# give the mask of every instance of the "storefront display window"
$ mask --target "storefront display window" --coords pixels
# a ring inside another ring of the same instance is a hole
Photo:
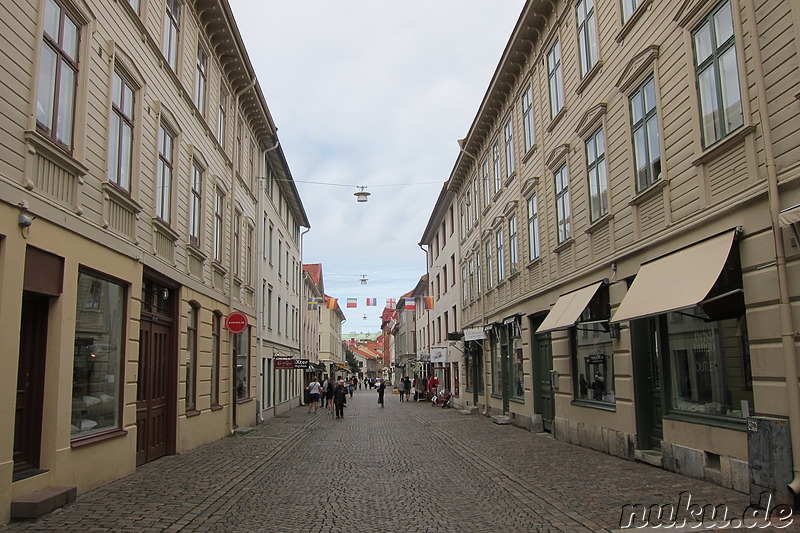
[[[750,357],[746,333],[746,324],[744,316],[711,321],[700,306],[666,314],[667,337],[669,360],[671,409],[676,412],[735,418],[742,418],[754,410]]]
[[[77,299],[73,371],[71,430],[71,439],[79,438],[119,428],[120,424],[121,386],[121,369],[124,358],[124,336],[123,327],[125,312],[125,289],[122,285],[81,271],[78,276],[78,295]]]
[[[250,335],[250,328],[248,327],[245,331],[236,335],[234,344],[235,350],[236,372],[236,397],[238,401],[249,399],[249,357]]]
[[[614,373],[612,342],[607,321],[606,323],[578,323],[574,329],[576,374],[577,378],[575,398],[582,400],[615,403]]]
[[[511,356],[512,383],[513,385],[511,393],[512,397],[520,399],[524,398],[524,385],[523,362],[523,357],[522,342],[521,338],[513,338],[512,341],[513,350]]]
[[[503,390],[502,373],[502,359],[500,349],[501,351],[500,331],[497,327],[492,330],[491,341],[492,380],[492,394],[501,395]]]

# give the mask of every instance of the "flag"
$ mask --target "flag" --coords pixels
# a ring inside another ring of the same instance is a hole
[[[336,298],[328,298],[326,304],[326,308],[329,309],[333,309],[337,308],[338,304],[338,299]]]
[[[413,298],[404,298],[403,301],[405,310],[415,310],[415,299]]]
[[[434,308],[434,298],[431,296],[428,296],[424,297],[424,309],[429,310],[433,310]]]
[[[386,308],[395,308],[396,304],[396,300],[392,298],[387,298],[386,301]]]
[[[376,306],[377,304],[377,299],[375,298],[366,298],[366,306]]]
[[[307,300],[308,310],[317,310],[319,306],[318,298],[310,297]]]
[[[346,307],[349,308],[357,308],[357,299],[355,298],[348,298],[347,301]]]

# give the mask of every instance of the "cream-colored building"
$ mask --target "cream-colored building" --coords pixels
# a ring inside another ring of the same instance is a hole
[[[475,361],[482,377],[467,385],[487,414],[507,414],[515,424],[550,431],[559,439],[705,479],[745,492],[749,489],[748,415],[790,418],[795,473],[800,469],[800,392],[798,388],[797,347],[800,247],[790,222],[800,201],[798,64],[800,3],[783,0],[685,0],[667,3],[644,0],[586,0],[547,2],[527,1],[461,149],[448,185],[466,217],[460,243],[460,268],[467,267],[462,324],[469,361]],[[800,485],[788,469],[774,492],[779,499],[792,498],[785,484]]]
[[[321,305],[321,321],[319,329],[320,333],[319,363],[324,364],[328,367],[331,377],[335,377],[334,373],[343,371],[334,367],[338,363],[345,364],[345,355],[341,331],[342,324],[346,320],[337,300],[324,295],[325,303]]]
[[[4,85],[0,115],[0,333],[12,348],[3,352],[1,385],[9,397],[0,413],[0,494],[0,524],[8,521],[12,500],[47,487],[77,486],[79,494],[133,472],[138,465],[224,437],[238,427],[254,425],[257,415],[256,321],[258,277],[259,178],[271,171],[290,178],[273,122],[227,1],[137,0],[111,2],[95,0],[7,0],[0,7],[2,20],[0,72]],[[294,225],[306,225],[296,193],[285,187]]]

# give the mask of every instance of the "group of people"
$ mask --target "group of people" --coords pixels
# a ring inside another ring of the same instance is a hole
[[[344,409],[346,405],[347,396],[353,397],[353,393],[358,383],[358,379],[353,377],[346,381],[340,376],[334,381],[325,377],[322,383],[314,379],[306,387],[309,392],[309,397],[308,412],[317,413],[321,402],[324,408],[335,413],[335,418],[340,419],[344,417]]]

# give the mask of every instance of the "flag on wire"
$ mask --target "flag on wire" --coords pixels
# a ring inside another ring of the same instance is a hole
[[[404,298],[403,301],[405,310],[415,310],[415,299],[413,298]]]
[[[396,304],[396,300],[392,298],[387,298],[385,307],[388,308],[395,308]]]
[[[366,306],[377,306],[377,299],[375,298],[366,298]]]
[[[338,303],[338,299],[336,298],[328,298],[326,304],[326,308],[329,309],[334,309],[337,307]]]
[[[349,308],[357,308],[357,299],[355,298],[348,298],[347,301],[346,307]]]
[[[424,309],[429,310],[433,310],[434,308],[434,298],[431,296],[428,296],[424,297]]]
[[[319,308],[319,304],[318,299],[313,297],[309,297],[307,302],[308,306],[308,310],[316,310]]]

